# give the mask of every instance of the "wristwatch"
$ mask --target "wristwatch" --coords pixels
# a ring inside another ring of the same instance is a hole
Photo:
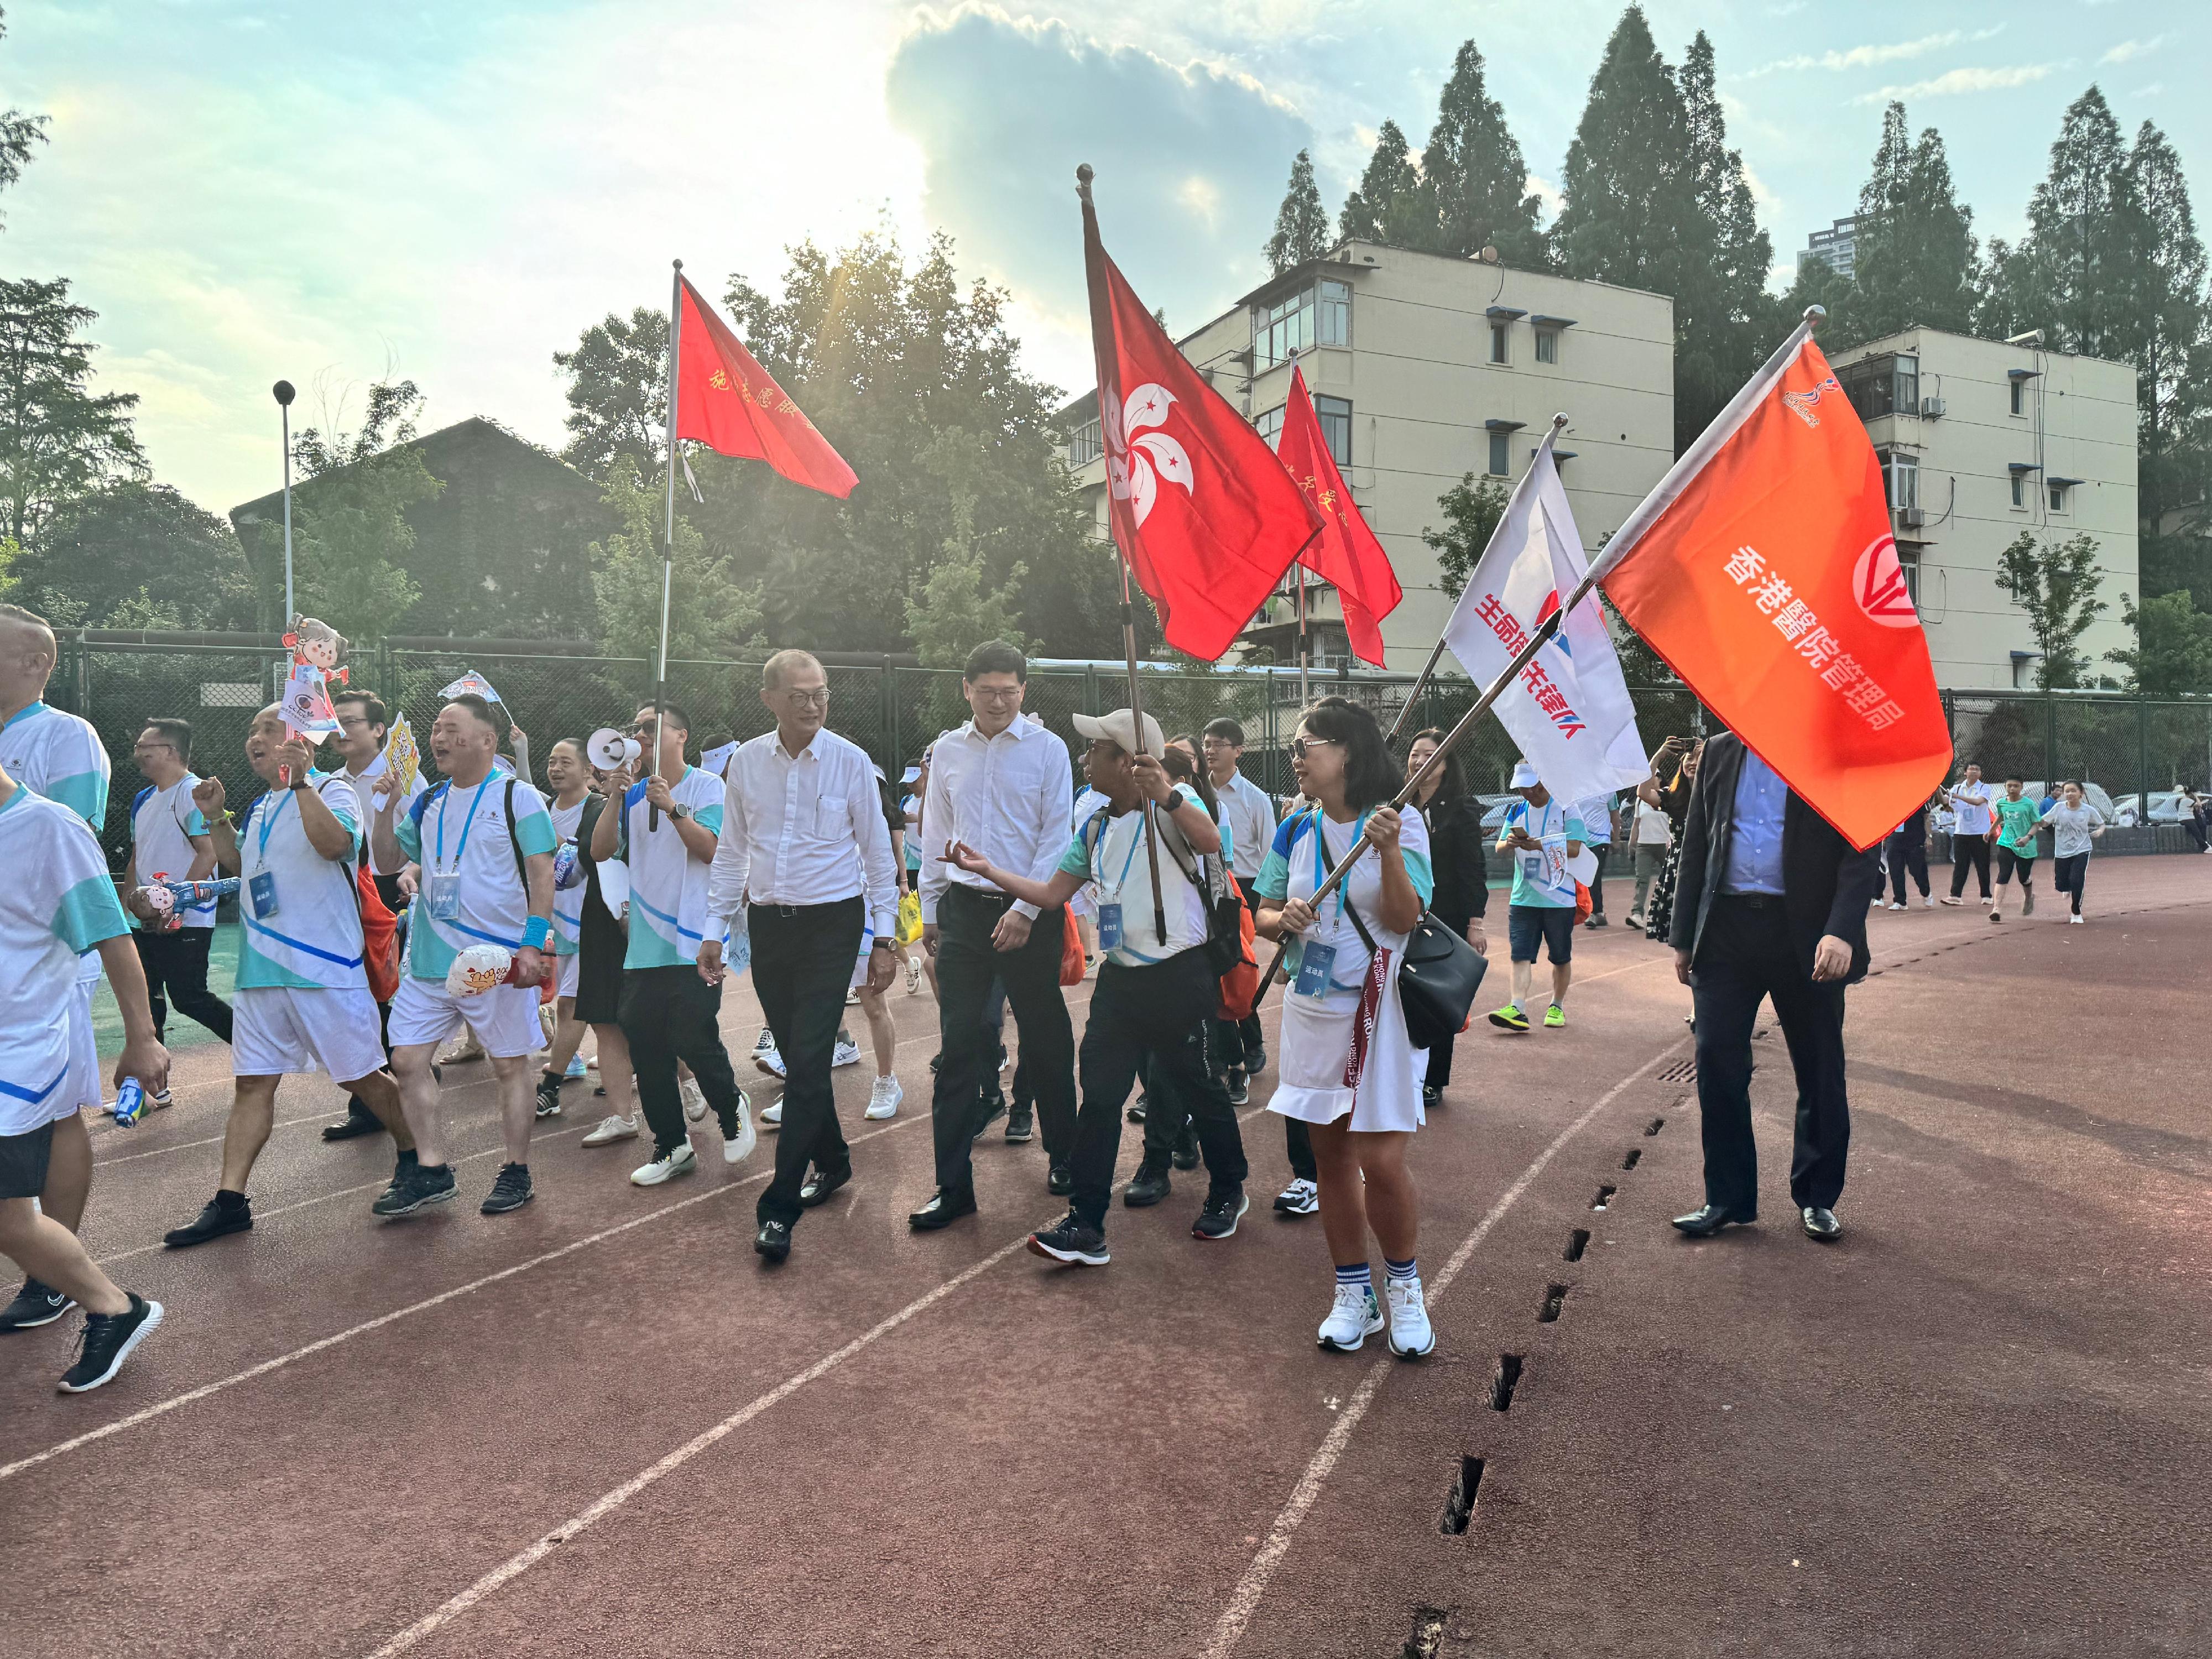
[[[689,805],[679,803],[672,805],[669,810],[668,815],[673,821],[690,821],[694,816],[693,811]]]

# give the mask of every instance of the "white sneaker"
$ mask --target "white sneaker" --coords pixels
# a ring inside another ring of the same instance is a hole
[[[867,1120],[879,1121],[890,1119],[895,1115],[903,1098],[902,1086],[896,1076],[878,1076],[874,1079],[870,1100],[864,1115]]]
[[[780,1127],[783,1116],[783,1102],[780,1097],[776,1102],[761,1110],[758,1119],[763,1125],[774,1127]]]
[[[754,1052],[756,1056],[774,1052],[776,1045],[771,1030],[764,1025],[760,1030],[757,1039]]]
[[[697,1166],[696,1152],[687,1139],[680,1144],[664,1157],[658,1158],[632,1171],[629,1178],[633,1184],[647,1188],[661,1184],[678,1176],[696,1172]]]
[[[486,1053],[472,1031],[465,1029],[461,1037],[445,1054],[435,1055],[435,1064],[441,1066],[483,1060]]]
[[[859,1005],[860,1000],[859,991],[857,988],[848,988],[845,996],[845,1005],[850,1006]]]
[[[693,1123],[702,1121],[708,1115],[708,1107],[700,1086],[695,1079],[686,1078],[680,1080],[680,1091],[685,1115],[688,1121]]]
[[[1427,1356],[1435,1347],[1435,1334],[1425,1310],[1423,1291],[1419,1279],[1388,1280],[1385,1286],[1389,1311],[1389,1344],[1393,1352],[1401,1358],[1416,1358]]]
[[[1276,1212],[1285,1215],[1300,1216],[1315,1213],[1319,1208],[1317,1186],[1313,1181],[1295,1177],[1274,1200],[1273,1207]]]
[[[1936,908],[1937,902],[1934,896],[1930,896],[1923,898],[1923,908]]]
[[[564,1080],[585,1080],[588,1076],[586,1060],[580,1053],[573,1056],[563,1073]]]
[[[724,1135],[722,1145],[722,1154],[726,1166],[742,1163],[756,1148],[757,1133],[753,1122],[748,1097],[740,1091],[736,1112],[738,1127],[735,1135]]]
[[[906,959],[905,968],[908,995],[911,996],[920,994],[923,980],[923,970],[919,959],[910,957]]]
[[[1893,902],[1887,908],[1892,911],[1903,911],[1907,908],[1902,902]]]
[[[772,1043],[764,1048],[757,1048],[754,1056],[754,1062],[760,1070],[781,1079],[786,1078],[786,1068],[775,1047]]]
[[[581,1139],[580,1145],[586,1147],[597,1147],[637,1137],[639,1132],[635,1118],[619,1115],[610,1115]]]
[[[833,1049],[832,1066],[834,1069],[858,1064],[860,1057],[857,1042],[841,1031]]]
[[[2084,917],[2080,915],[2076,914],[2070,916],[2070,925],[2081,925],[2084,921]]]
[[[1327,1351],[1348,1352],[1358,1351],[1367,1337],[1382,1332],[1384,1319],[1371,1284],[1339,1283],[1335,1286],[1332,1310],[1317,1331],[1317,1346]]]

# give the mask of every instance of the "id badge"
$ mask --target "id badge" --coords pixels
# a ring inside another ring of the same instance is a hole
[[[1316,1000],[1325,999],[1330,989],[1336,946],[1308,940],[1302,945],[1299,965],[1293,986],[1293,994]]]
[[[1540,885],[1546,884],[1547,861],[1543,851],[1522,851],[1518,855],[1522,873],[1528,882]]]
[[[1097,909],[1097,930],[1099,948],[1102,953],[1118,949],[1122,942],[1122,908],[1120,902],[1101,902]]]
[[[434,872],[425,873],[422,890],[428,914],[432,919],[451,922],[458,918],[460,906],[460,883],[459,872]]]
[[[249,897],[253,916],[258,921],[266,921],[277,915],[280,908],[273,872],[263,871],[251,876],[248,882]]]

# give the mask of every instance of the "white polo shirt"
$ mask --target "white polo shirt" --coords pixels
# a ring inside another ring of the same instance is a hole
[[[193,801],[193,791],[200,779],[189,772],[167,788],[146,787],[133,799],[132,814],[133,860],[139,884],[146,885],[164,874],[169,880],[184,881],[198,855],[190,838],[210,834],[204,817]],[[179,909],[176,914],[184,927],[211,928],[216,921],[217,902],[210,900],[202,904]]]
[[[308,839],[293,790],[269,789],[254,801],[235,833],[240,856],[241,939],[237,984],[240,990],[274,987],[306,989],[367,988],[359,897],[352,858],[332,860],[318,853]],[[309,771],[309,787],[352,836],[356,855],[362,833],[356,792],[342,774]],[[259,915],[252,893],[255,878],[266,873],[273,885],[276,909]]]
[[[0,805],[0,865],[9,875],[0,885],[0,1137],[30,1133],[80,1103],[64,1085],[71,1066],[73,1021],[65,1015],[83,955],[97,964],[96,945],[129,931],[101,849],[88,827],[70,810],[19,786]]]

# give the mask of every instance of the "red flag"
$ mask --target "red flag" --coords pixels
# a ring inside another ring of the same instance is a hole
[[[1298,556],[1299,562],[1336,586],[1351,647],[1358,659],[1381,667],[1386,660],[1378,623],[1400,604],[1403,592],[1387,556],[1363,518],[1330,453],[1300,369],[1294,366],[1277,453],[1285,470],[1317,510],[1324,527]]]
[[[1213,661],[1224,653],[1322,524],[1265,441],[1183,356],[1105,254],[1086,190],[1083,204],[1085,243],[1111,531],[1136,582],[1158,605],[1167,641],[1194,656]]]
[[[1864,429],[1807,325],[1799,328],[1706,430],[1606,547],[1594,567],[1616,609],[1717,714],[1856,848],[1869,848],[1923,802],[1947,770],[1953,749],[1923,632],[1901,575],[1880,464]]]
[[[726,457],[762,459],[793,482],[843,499],[857,483],[856,475],[687,280],[679,276],[681,307],[679,330],[676,438],[699,441]]]

